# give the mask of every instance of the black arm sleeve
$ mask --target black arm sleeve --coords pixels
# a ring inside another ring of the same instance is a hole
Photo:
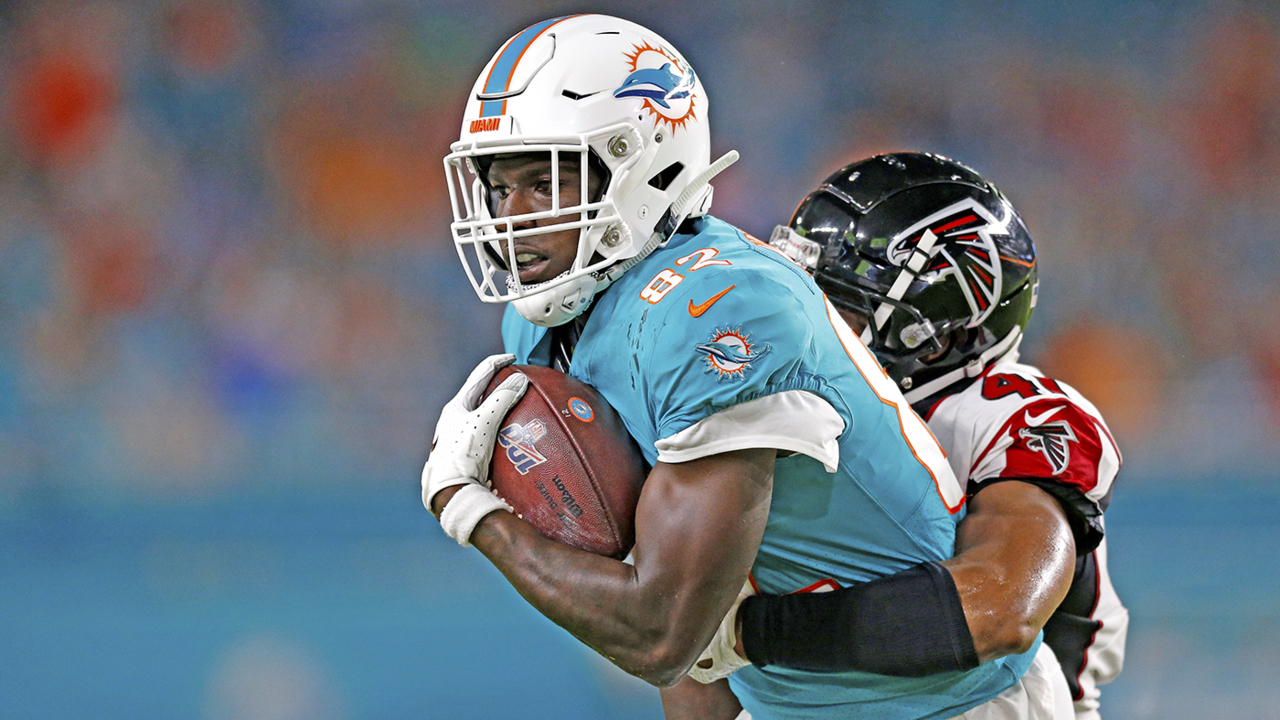
[[[741,605],[742,637],[747,658],[756,665],[776,665],[809,671],[836,671],[857,670],[887,675],[916,677],[946,671],[969,670],[980,664],[951,572],[936,562],[927,562],[884,578],[830,592],[747,597]]]

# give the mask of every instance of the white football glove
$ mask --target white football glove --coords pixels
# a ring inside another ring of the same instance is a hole
[[[497,510],[511,511],[511,507],[488,490],[488,468],[493,454],[496,437],[503,419],[527,390],[528,378],[520,373],[512,373],[481,404],[480,399],[492,377],[498,370],[515,361],[512,354],[489,356],[475,368],[457,394],[444,406],[435,431],[432,450],[422,473],[422,498],[425,507],[430,511],[432,499],[442,490],[454,486],[462,486],[446,505],[439,517],[444,532],[463,546],[469,546],[471,533],[483,517]]]
[[[700,683],[708,684],[727,677],[737,670],[752,663],[737,654],[734,649],[737,642],[736,629],[737,612],[744,599],[755,594],[749,579],[744,585],[738,596],[721,622],[710,644],[690,670],[687,675]],[[708,660],[712,661],[710,667],[700,667]]]

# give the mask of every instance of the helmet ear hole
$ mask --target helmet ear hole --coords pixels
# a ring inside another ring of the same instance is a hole
[[[660,191],[666,191],[671,184],[684,168],[683,163],[677,161],[672,163],[649,179],[648,184],[652,187]]]

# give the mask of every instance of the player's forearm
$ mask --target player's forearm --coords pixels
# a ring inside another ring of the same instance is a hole
[[[1067,520],[1056,500],[1032,484],[1006,481],[983,489],[971,502],[970,513],[959,527],[956,557],[942,563],[927,563],[896,574],[829,593],[748,597],[739,610],[740,653],[755,663],[821,671],[858,670],[888,675],[913,676],[972,668],[977,663],[1028,650],[1071,584],[1075,545]]]
[[[673,684],[682,678],[708,642],[745,580],[767,522],[775,451],[768,449],[735,451],[678,464],[659,463],[649,475],[636,512],[634,566],[587,553],[544,538],[533,527],[509,513],[494,512],[480,523],[471,540],[538,610],[624,670],[660,687]]]
[[[1009,481],[988,486],[972,498],[969,513],[958,529],[956,556],[942,564],[950,570],[965,611],[966,620],[979,658],[984,661],[1028,650],[1070,587],[1075,557],[1075,542],[1068,523],[1059,503],[1044,491],[1029,483]]]
[[[545,538],[527,523],[508,513],[495,513],[480,523],[472,537],[472,542],[506,577],[520,594],[541,613],[629,673],[656,684],[662,679],[664,640],[668,633],[664,598],[651,594],[637,579],[634,567],[618,561],[588,553]]]

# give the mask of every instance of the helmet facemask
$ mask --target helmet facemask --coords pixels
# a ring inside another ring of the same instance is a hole
[[[508,302],[565,286],[582,286],[565,299],[572,305],[588,302],[602,271],[615,264],[630,244],[630,230],[622,221],[609,190],[618,176],[603,163],[587,141],[526,146],[513,153],[511,146],[452,153],[446,160],[456,220],[452,226],[456,246],[470,281],[485,302]],[[552,186],[561,190],[550,194],[548,207],[505,217],[495,217],[495,195],[488,172],[495,160],[517,156],[541,157]],[[518,250],[529,243],[544,245],[547,234],[576,232],[576,250],[570,264],[558,274],[531,282],[522,281],[519,272],[511,272],[512,266],[519,268]],[[577,174],[576,187],[566,189],[563,175]]]

